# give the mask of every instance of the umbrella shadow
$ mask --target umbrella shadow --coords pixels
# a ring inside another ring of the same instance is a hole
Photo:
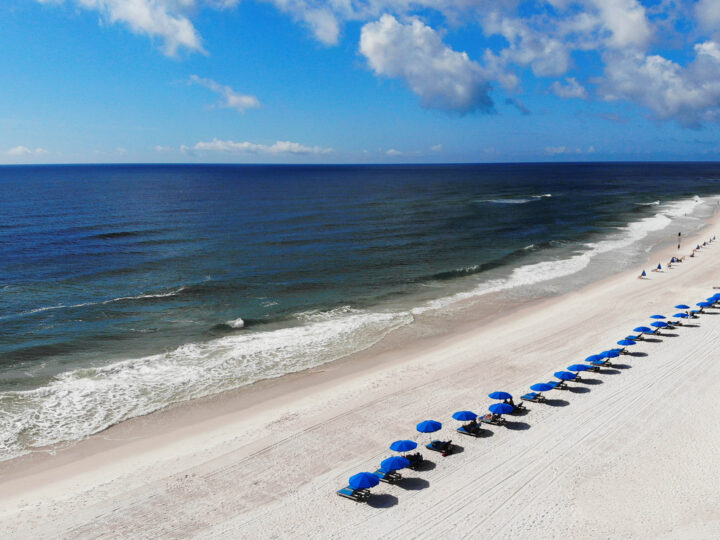
[[[573,393],[578,394],[586,393],[590,392],[590,389],[585,387],[569,387],[568,390],[569,391]]]
[[[371,494],[367,502],[368,505],[374,508],[389,508],[398,504],[398,499],[396,496],[388,494]]]
[[[516,417],[519,416],[523,416],[527,415],[530,411],[526,408],[521,409],[517,408],[515,408],[511,414],[511,415]]]
[[[602,380],[598,379],[592,379],[582,378],[579,382],[584,383],[582,384],[596,385],[601,384],[604,382]]]
[[[563,407],[569,405],[569,402],[565,400],[561,399],[547,399],[542,402],[542,403],[553,407]]]
[[[617,374],[621,373],[621,371],[617,369],[603,369],[605,370],[601,370],[597,373],[604,375],[608,375]],[[626,366],[629,367],[631,366]]]
[[[530,424],[523,422],[508,421],[506,420],[504,424],[504,425],[507,429],[514,430],[526,430],[530,428]]]
[[[424,489],[430,486],[430,483],[426,480],[421,478],[414,477],[410,478],[403,478],[394,483],[402,489],[415,491]]]
[[[423,459],[422,463],[418,466],[416,470],[419,471],[428,471],[432,470],[436,468],[436,463],[432,461],[425,459]]]
[[[661,343],[662,341],[661,339],[653,338],[646,338],[642,340],[642,341],[650,343]]]
[[[698,328],[701,326],[697,324],[683,324],[682,327],[685,328]]]
[[[649,356],[648,353],[642,352],[635,352],[631,353],[628,353],[629,356],[638,357],[645,357]]]
[[[679,334],[675,333],[667,333],[663,334],[663,337],[679,337]]]
[[[465,449],[464,447],[453,443],[452,446],[452,452],[447,456],[463,453]]]
[[[612,364],[612,367],[618,369],[622,370],[627,369],[631,369],[632,367],[631,365],[627,364]]]

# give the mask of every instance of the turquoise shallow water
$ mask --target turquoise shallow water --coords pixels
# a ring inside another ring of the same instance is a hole
[[[652,244],[701,225],[693,216],[711,213],[709,197],[719,193],[720,166],[713,164],[525,164],[521,165],[377,166],[102,166],[0,167],[0,419],[0,451],[5,458],[37,445],[81,437],[129,417],[155,410],[169,403],[205,395],[332,360],[369,346],[424,312],[491,291],[511,291],[521,287],[542,290],[561,278],[568,283],[619,254],[628,261]]]

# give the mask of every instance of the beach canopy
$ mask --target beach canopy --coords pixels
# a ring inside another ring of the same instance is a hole
[[[514,410],[514,406],[504,403],[496,403],[489,406],[489,411],[494,414],[509,414]]]
[[[409,440],[399,440],[394,442],[390,445],[390,449],[394,451],[401,452],[407,452],[413,450],[417,447],[417,443],[413,441]]]
[[[429,433],[436,432],[442,428],[442,423],[432,420],[427,420],[420,423],[416,426],[417,431],[423,433]]]
[[[651,326],[653,326],[657,328],[664,328],[668,326],[668,324],[664,322],[660,321],[655,322],[651,323]]]
[[[501,400],[512,399],[512,395],[506,392],[500,391],[495,391],[488,395],[488,397],[492,399]]]
[[[619,351],[615,349],[611,349],[611,350],[604,351],[600,354],[601,358],[616,358],[620,356],[620,351]]]
[[[662,315],[658,314],[653,314],[655,315],[651,315],[650,318],[655,319],[666,319],[666,317]]]
[[[674,306],[676,309],[690,309],[690,306],[684,304],[681,304]]]
[[[393,471],[397,470],[402,469],[409,466],[410,462],[407,458],[399,456],[393,456],[382,461],[381,466],[382,470],[387,471]]]
[[[636,342],[630,339],[625,339],[618,341],[617,344],[623,346],[632,346],[636,344]]]
[[[569,366],[567,369],[570,371],[580,372],[589,370],[591,367],[587,365],[583,364],[576,364]]]
[[[676,313],[674,316],[674,317],[679,318],[688,318],[688,314],[683,312],[679,313]]]
[[[652,332],[652,329],[648,327],[644,326],[640,326],[642,327],[637,327],[633,329],[634,332],[638,332],[645,333]]]
[[[572,380],[577,378],[577,374],[565,371],[554,372],[554,376],[559,379],[563,381],[568,380]]]
[[[544,392],[549,391],[553,389],[553,386],[550,385],[545,383],[538,383],[531,386],[530,389],[536,392]]]
[[[365,489],[377,486],[379,483],[379,478],[373,474],[368,472],[362,472],[357,474],[356,474],[349,478],[349,486],[353,489]]]
[[[471,421],[477,419],[477,414],[471,411],[459,411],[452,415],[453,419],[460,421]]]

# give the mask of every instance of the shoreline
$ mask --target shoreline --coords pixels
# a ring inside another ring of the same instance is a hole
[[[55,455],[35,453],[0,463],[0,498],[7,502],[0,514],[0,523],[31,505],[42,505],[48,500],[63,500],[70,492],[79,497],[109,483],[126,492],[156,483],[183,471],[248,460],[294,436],[370,407],[412,390],[431,398],[434,392],[426,390],[435,382],[478,370],[474,346],[491,336],[511,340],[521,330],[544,324],[548,342],[539,351],[552,347],[569,352],[572,347],[562,342],[562,336],[588,320],[547,321],[547,313],[575,313],[580,303],[603,300],[605,290],[628,290],[648,301],[635,283],[645,283],[659,294],[677,293],[673,284],[690,272],[709,279],[710,269],[701,266],[720,255],[716,242],[694,259],[687,259],[676,268],[658,275],[649,272],[647,281],[636,280],[640,269],[623,271],[569,293],[524,303],[479,326],[475,319],[452,332],[411,343],[400,349],[391,348],[373,356],[377,346],[334,362],[204,398],[176,404],[156,412],[122,422],[88,438],[57,450]],[[481,395],[492,390],[490,383],[502,384],[515,395],[524,381],[536,382],[533,372],[547,364],[559,367],[557,358],[531,358],[514,344],[505,348],[496,342],[489,349],[480,371],[488,376]],[[363,462],[377,453],[376,441],[370,440],[336,459],[324,475],[357,461]],[[618,317],[611,313],[597,313],[610,327],[598,331],[608,336],[638,316],[631,312]],[[666,261],[676,252],[674,245],[665,244],[650,252],[647,259]],[[720,215],[716,212],[694,238],[707,236],[710,228],[720,225]],[[415,405],[431,414],[437,407],[437,402],[414,400]],[[412,421],[400,417],[397,434],[411,433]],[[145,474],[162,462],[166,469]],[[521,358],[510,360],[505,356],[514,351]],[[349,433],[335,434],[340,440]]]

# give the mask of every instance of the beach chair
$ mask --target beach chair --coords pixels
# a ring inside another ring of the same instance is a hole
[[[481,422],[493,425],[503,425],[505,421],[502,415],[492,414],[493,413],[488,413],[480,419]]]
[[[464,425],[458,428],[457,431],[462,434],[475,437],[479,437],[481,434],[481,429],[477,423]]]
[[[546,398],[539,393],[532,392],[530,392],[520,397],[522,400],[527,401],[537,402],[541,402],[545,400],[545,399]]]
[[[512,412],[509,414],[513,414],[513,415],[526,412],[529,410],[527,408],[522,401],[518,403],[510,403],[514,408]]]
[[[435,440],[427,444],[426,448],[440,453],[443,457],[448,455],[452,453],[452,441],[443,441]]]
[[[555,389],[566,389],[568,388],[567,383],[566,385],[564,381],[549,381],[547,384],[551,386]]]
[[[337,493],[339,496],[359,502],[365,502],[369,499],[370,495],[369,491],[365,489],[361,489],[355,490],[348,486],[348,487],[338,490]]]
[[[381,482],[390,483],[394,483],[402,479],[402,475],[394,471],[386,471],[382,468],[378,468],[373,474],[378,477]]]
[[[417,453],[405,456],[410,462],[409,468],[413,470],[418,470],[424,461],[423,457],[421,453],[417,452]]]

